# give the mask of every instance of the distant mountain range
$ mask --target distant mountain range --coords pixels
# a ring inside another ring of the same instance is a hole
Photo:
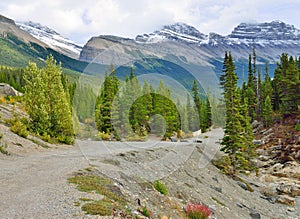
[[[183,23],[178,23],[164,26],[160,29],[150,33],[138,35],[135,39],[106,35],[92,37],[83,47],[68,39],[51,29],[38,23],[30,22],[16,22],[0,15],[0,38],[6,46],[18,53],[26,47],[26,54],[30,53],[28,57],[22,51],[22,63],[32,58],[43,59],[48,53],[55,53],[55,58],[62,62],[63,66],[76,71],[95,74],[102,73],[111,64],[116,65],[118,75],[123,79],[129,71],[129,67],[133,65],[137,75],[156,73],[171,77],[190,88],[193,80],[198,80],[205,89],[213,89],[218,87],[218,79],[222,71],[223,58],[225,51],[230,51],[234,57],[240,82],[247,77],[248,61],[248,56],[255,47],[258,64],[262,66],[266,62],[270,63],[270,71],[271,75],[280,56],[283,52],[293,56],[300,56],[300,31],[292,25],[279,21],[260,23],[240,23],[228,36],[223,36],[216,33],[202,33],[194,27]],[[12,43],[11,34],[25,44],[17,49],[16,42]],[[94,63],[91,71],[89,63]]]

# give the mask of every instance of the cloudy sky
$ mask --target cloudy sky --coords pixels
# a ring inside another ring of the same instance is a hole
[[[166,24],[171,24],[175,22],[184,22],[194,26],[204,33],[215,32],[221,34],[229,34],[235,26],[242,22],[260,22],[276,20],[280,20],[294,25],[300,29],[300,21],[299,17],[300,5],[300,0],[201,0],[62,0],[1,0],[0,5],[0,13],[15,20],[25,21],[29,20],[40,23],[54,29],[63,35],[79,43],[85,43],[90,37],[105,34],[116,35],[133,38],[138,34],[151,32]]]

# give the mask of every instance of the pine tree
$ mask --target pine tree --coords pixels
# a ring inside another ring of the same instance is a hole
[[[119,81],[115,76],[115,71],[113,66],[111,66],[111,72],[110,76],[106,75],[105,79],[100,96],[97,98],[95,114],[96,126],[99,131],[105,133],[110,134],[114,131],[112,122],[111,117],[112,115],[113,103],[117,94],[119,86]]]
[[[195,110],[191,103],[190,99],[190,95],[188,93],[187,95],[187,102],[186,109],[188,124],[188,130],[190,131],[194,131],[199,130],[200,126],[199,128],[199,122],[196,121],[199,121],[198,115],[195,112]]]
[[[261,72],[260,68],[258,68],[257,85],[257,100],[256,113],[256,117],[259,122],[261,120],[262,108],[263,101],[262,92],[262,87]]]
[[[275,111],[280,111],[282,116],[286,116],[293,115],[298,113],[298,107],[300,103],[300,94],[299,69],[296,63],[292,57],[288,58],[288,54],[283,53],[280,59],[280,63],[277,64],[277,68],[275,69],[273,85],[273,106]]]
[[[252,131],[248,117],[245,117],[243,114],[246,109],[247,108],[240,103],[240,93],[237,87],[237,82],[238,78],[235,72],[235,68],[233,60],[231,54],[226,52],[225,54],[223,70],[223,75],[220,77],[221,83],[220,83],[224,90],[224,94],[223,92],[226,108],[226,116],[225,135],[222,141],[223,146],[221,150],[228,154],[233,168],[232,175],[236,173],[237,169],[245,169],[249,168],[251,155],[248,153],[250,149],[252,152],[252,147],[250,147],[252,143],[251,134]]]
[[[263,104],[262,111],[262,117],[264,124],[265,127],[270,127],[273,123],[273,110],[270,97],[268,96],[270,95],[268,95],[265,100]]]
[[[194,79],[192,90],[193,98],[195,105],[194,110],[198,117],[199,124],[196,124],[200,129],[203,128],[203,125],[202,125],[204,121],[202,121],[203,119],[203,113],[201,116],[201,109],[202,105],[201,100],[199,96],[198,86],[196,81]],[[203,129],[202,131],[204,131]]]

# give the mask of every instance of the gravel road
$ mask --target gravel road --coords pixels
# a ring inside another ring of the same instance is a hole
[[[71,147],[64,146],[57,149],[49,149],[49,151],[36,153],[33,155],[19,156],[15,156],[0,160],[0,218],[81,218],[86,217],[79,207],[74,206],[74,202],[84,194],[76,190],[74,186],[67,183],[66,179],[76,171],[84,168],[96,161],[102,160],[122,152],[137,151],[162,147],[182,148],[191,144],[190,142],[178,143],[150,141],[146,143],[112,142],[78,141],[75,146]],[[208,134],[207,142],[210,138],[213,143],[220,138],[220,134],[216,135]],[[222,133],[222,129],[218,129],[215,133]],[[188,157],[182,157],[183,160]]]

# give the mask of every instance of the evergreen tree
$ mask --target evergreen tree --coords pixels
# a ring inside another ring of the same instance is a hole
[[[106,75],[105,80],[101,89],[102,89],[100,96],[97,98],[95,114],[96,126],[99,131],[102,132],[110,134],[114,131],[112,122],[111,118],[112,114],[112,105],[115,99],[115,95],[117,94],[119,86],[119,81],[115,76],[115,71],[113,66],[111,66],[111,72],[110,76]]]
[[[193,98],[195,105],[194,110],[197,115],[199,119],[199,125],[198,123],[196,127],[203,128],[203,126],[201,125],[203,121],[202,122],[203,118],[203,114],[201,114],[201,110],[202,106],[201,100],[199,96],[198,85],[197,87],[197,83],[194,79],[192,90]],[[202,131],[204,131],[203,129]]]
[[[262,111],[262,116],[265,128],[266,127],[270,127],[273,123],[273,110],[270,97],[268,96],[270,95],[268,95],[265,100],[263,104]]]
[[[256,112],[256,116],[257,120],[261,121],[262,108],[263,100],[262,91],[262,87],[261,72],[260,68],[258,68],[257,85],[257,101]]]
[[[25,90],[24,97],[26,109],[31,121],[30,126],[31,130],[35,133],[43,135],[49,133],[51,125],[49,113],[50,109],[48,108],[50,107],[49,102],[47,102],[45,89],[46,87],[45,81],[42,74],[40,70],[35,63],[28,62],[29,64],[25,71],[24,78],[25,84]]]
[[[277,63],[277,68],[275,69],[273,85],[273,106],[275,111],[280,111],[282,116],[286,116],[293,115],[298,113],[298,107],[300,103],[300,90],[299,69],[296,62],[294,61],[293,57],[288,58],[288,54],[283,53],[280,59],[280,63]]]
[[[248,152],[250,149],[252,152],[252,147],[250,147],[252,143],[251,134],[252,130],[250,125],[249,119],[243,115],[243,111],[247,108],[240,103],[240,93],[237,88],[237,82],[238,78],[235,72],[235,68],[233,60],[231,54],[226,52],[225,54],[223,70],[223,74],[220,78],[224,93],[223,92],[226,108],[226,116],[225,135],[222,142],[223,146],[221,150],[228,154],[233,168],[232,174],[235,174],[237,169],[248,169],[250,165],[250,160],[251,156]]]
[[[71,108],[70,103],[69,93],[64,90],[63,80],[61,66],[56,64],[53,56],[49,56],[46,61],[46,66],[41,69],[37,68],[36,64],[30,63],[24,74],[24,79],[26,83],[25,88],[25,103],[27,111],[31,119],[31,129],[36,133],[42,135],[49,135],[54,138],[63,143],[73,143],[74,137],[74,133]]]

